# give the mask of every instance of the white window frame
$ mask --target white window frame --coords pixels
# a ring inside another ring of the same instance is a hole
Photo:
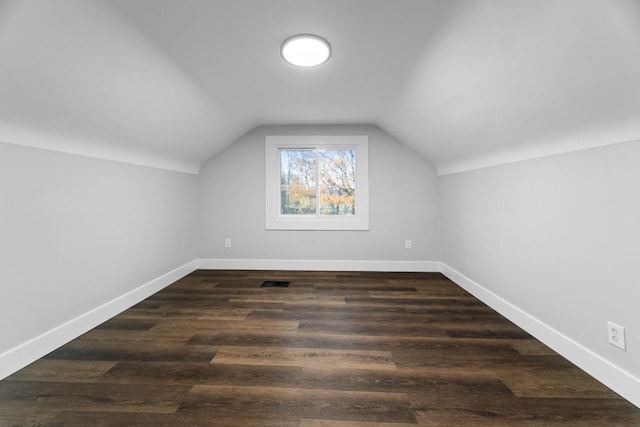
[[[369,230],[369,193],[368,170],[368,136],[364,135],[322,136],[317,135],[309,136],[278,135],[276,136],[266,136],[266,214],[265,229],[270,230]],[[280,213],[280,149],[350,149],[355,151],[356,161],[356,181],[355,215],[286,215]]]

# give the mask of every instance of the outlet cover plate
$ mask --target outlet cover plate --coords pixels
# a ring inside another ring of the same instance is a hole
[[[609,343],[621,349],[626,351],[625,328],[621,326],[609,321],[608,324],[608,337]]]

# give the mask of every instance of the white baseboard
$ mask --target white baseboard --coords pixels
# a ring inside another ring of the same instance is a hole
[[[0,379],[4,378],[33,362],[66,343],[72,340],[141,301],[197,269],[197,261],[194,260],[148,282],[137,288],[101,305],[11,349],[0,354]]]
[[[513,322],[564,357],[632,403],[640,408],[640,379],[563,334],[550,326],[457,271],[442,262],[441,272],[454,282]]]
[[[438,261],[405,261],[361,260],[285,260],[263,259],[198,259],[198,269],[261,270],[303,270],[326,271],[365,271],[408,272],[441,272],[441,263]]]

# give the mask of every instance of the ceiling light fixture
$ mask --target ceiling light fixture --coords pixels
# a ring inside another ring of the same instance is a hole
[[[331,46],[326,40],[316,35],[310,34],[299,34],[288,38],[283,43],[281,47],[281,55],[284,60],[290,64],[302,67],[312,67],[320,65],[326,62],[331,57]]]

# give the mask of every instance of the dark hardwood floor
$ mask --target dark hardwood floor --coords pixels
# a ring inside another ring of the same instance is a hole
[[[0,425],[77,426],[212,426],[389,427],[412,426],[640,426],[640,410],[586,374],[438,273],[378,273],[201,271],[192,274],[0,382]],[[292,280],[290,288],[260,288],[263,280]]]

